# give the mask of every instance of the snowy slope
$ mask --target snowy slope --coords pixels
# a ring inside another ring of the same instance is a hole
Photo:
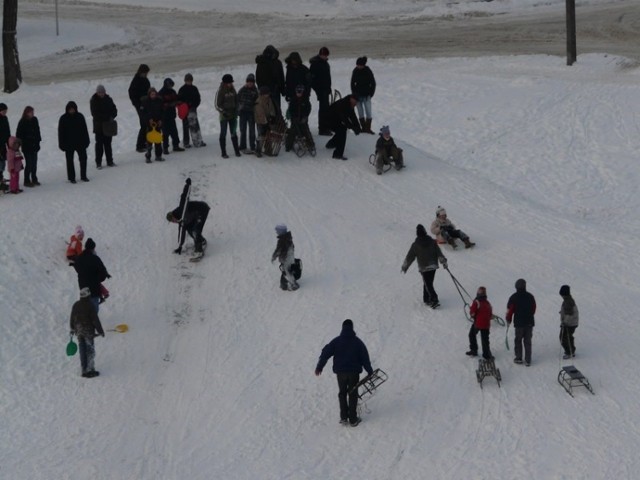
[[[67,184],[61,154],[55,149],[56,123],[67,101],[75,98],[86,115],[94,83],[81,82],[22,89],[7,99],[13,129],[24,104],[34,104],[45,138],[40,164],[42,186],[18,196],[0,196],[2,341],[0,351],[0,477],[22,479],[207,479],[448,478],[633,478],[639,466],[636,451],[640,446],[635,306],[638,295],[638,256],[634,254],[639,227],[637,151],[640,71],[624,59],[590,54],[568,69],[561,58],[542,56],[474,59],[370,61],[380,86],[374,101],[375,124],[387,123],[406,154],[407,169],[377,177],[367,161],[376,137],[349,135],[346,162],[335,162],[323,147],[315,159],[284,154],[274,159],[220,159],[212,100],[222,71],[193,71],[205,100],[200,115],[208,148],[170,155],[165,163],[148,165],[131,149],[137,125],[126,96],[129,77],[105,82],[119,109],[120,136],[115,141],[117,169],[89,170],[90,184]],[[483,283],[498,314],[502,313],[516,279],[523,276],[539,302],[532,368],[516,367],[504,345],[505,329],[494,325],[491,344],[504,380],[500,390],[489,378],[483,391],[475,384],[475,362],[465,357],[468,327],[457,292],[444,270],[435,277],[442,308],[434,312],[421,305],[421,285],[415,265],[404,277],[399,270],[418,223],[429,224],[439,203],[478,244],[472,251],[445,251],[451,270],[470,292]],[[77,293],[75,273],[63,262],[64,243],[77,223],[83,225],[113,277],[107,284],[113,295],[99,312],[105,328],[127,322],[132,330],[97,340],[98,380],[81,379],[77,359],[65,357],[69,312]],[[336,382],[328,367],[319,379],[312,375],[321,347],[335,335],[345,317],[353,319],[377,366],[391,377],[368,406],[371,411],[356,430],[338,426]],[[196,266],[173,254],[177,231],[163,216],[176,205],[185,177],[194,178],[194,196],[213,206],[204,232],[210,243],[206,258]],[[558,288],[570,283],[581,312],[575,363],[593,383],[595,396],[579,390],[573,400],[559,387]],[[268,262],[275,243],[274,224],[288,223],[305,269],[299,292],[280,292],[277,267]],[[346,91],[351,62],[331,62],[338,89]],[[239,79],[249,71],[245,65],[230,70]],[[158,85],[166,73],[154,72],[152,83]]]

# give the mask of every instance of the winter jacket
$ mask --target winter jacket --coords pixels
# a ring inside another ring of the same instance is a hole
[[[96,93],[90,98],[90,109],[93,120],[93,134],[103,134],[103,126],[104,122],[117,118],[117,109],[112,99],[108,94],[101,97]]]
[[[307,121],[311,112],[311,104],[308,97],[303,95],[304,96],[299,97],[296,95],[290,100],[289,105],[287,112],[287,116],[292,120],[298,121]]]
[[[143,97],[147,96],[149,90],[151,86],[148,78],[136,74],[133,78],[130,84],[128,91],[129,97],[133,106],[138,110],[140,109],[142,102]]]
[[[492,306],[485,296],[478,296],[472,303],[470,307],[470,315],[474,320],[474,326],[479,330],[489,330],[490,328],[492,316]]]
[[[425,237],[416,237],[416,239],[410,248],[402,265],[402,269],[405,273],[416,258],[420,272],[435,270],[439,268],[438,261],[444,265],[447,261],[436,242],[432,237],[427,236]]]
[[[161,98],[158,94],[154,99],[148,96],[143,97],[140,109],[147,124],[148,124],[152,121],[157,123],[162,120],[163,112],[163,103]]]
[[[162,101],[163,119],[175,119],[177,115],[176,109],[176,105],[178,101],[178,95],[176,91],[172,88],[165,85],[158,93],[158,95]]]
[[[11,135],[9,123],[8,118],[4,115],[0,115],[0,159],[6,159],[6,152],[5,147]]]
[[[268,95],[260,95],[255,103],[254,114],[255,123],[259,125],[264,125],[268,124],[275,119],[277,114],[275,106],[270,96]]]
[[[233,85],[229,85],[221,83],[216,95],[215,103],[217,112],[220,112],[220,120],[231,120],[237,118],[238,113],[238,104],[237,93]]]
[[[295,259],[295,248],[292,239],[292,235],[290,231],[278,236],[277,246],[272,255],[271,261],[274,262],[277,258],[281,264],[291,264]]]
[[[74,302],[70,317],[70,331],[74,332],[79,337],[89,338],[91,339],[98,335],[104,336],[104,331],[95,308],[89,296]]]
[[[85,250],[76,258],[73,266],[78,275],[78,283],[80,289],[87,287],[90,289],[92,297],[100,297],[100,283],[110,276],[106,268],[100,258],[95,254],[93,250]]]
[[[506,319],[509,324],[513,320],[515,328],[531,327],[535,326],[535,321],[534,316],[536,309],[535,297],[524,289],[519,289],[508,299]]]
[[[23,157],[20,151],[14,148],[16,139],[16,137],[12,136],[9,138],[5,148],[6,148],[6,152],[7,170],[10,172],[18,172],[24,169]]]
[[[279,58],[279,51],[270,45],[265,48],[262,55],[258,55],[255,60],[257,65],[255,75],[256,79],[256,83],[258,87],[266,86],[270,88],[272,94],[277,95],[281,95],[284,91],[285,79],[283,65]]]
[[[59,120],[58,131],[58,141],[60,150],[64,151],[83,150],[87,148],[90,144],[90,139],[87,126],[84,115],[77,111],[77,106],[75,102],[69,101],[66,107],[66,113],[61,116]],[[71,108],[75,109],[75,113],[68,113]]]
[[[22,142],[22,151],[27,153],[38,152],[40,149],[41,136],[38,118],[34,116],[30,118],[26,117],[21,118],[17,126],[16,137],[20,138]]]
[[[190,109],[195,109],[200,105],[201,101],[201,97],[199,91],[197,87],[193,85],[186,84],[179,88],[178,95],[178,99],[188,105]]]
[[[373,372],[368,352],[364,343],[356,335],[352,327],[344,326],[339,336],[335,338],[323,348],[316,367],[316,371],[322,371],[329,358],[333,357],[333,372],[337,374],[340,373],[361,373],[364,368],[370,376]]]
[[[352,73],[351,82],[351,92],[357,97],[373,97],[376,89],[376,82],[373,73],[367,65],[361,69],[355,67]]]
[[[238,90],[238,108],[239,112],[246,113],[250,113],[254,112],[255,104],[259,96],[258,88],[254,85],[253,87],[249,87],[245,85]]]
[[[298,52],[292,52],[285,60],[286,66],[285,91],[285,96],[287,101],[291,99],[295,96],[295,90],[298,85],[303,85],[305,88],[305,96],[308,96],[310,92],[311,75],[308,67],[304,65]]]
[[[579,323],[579,315],[578,308],[573,298],[569,295],[567,296],[563,296],[563,302],[561,307],[560,314],[561,326],[572,327],[577,327]]]
[[[83,250],[82,240],[79,240],[75,234],[70,237],[67,249],[66,254],[67,259],[72,260],[81,254]]]
[[[361,131],[360,124],[352,106],[350,102],[351,96],[347,96],[333,103],[329,108],[327,115],[327,120],[332,127],[332,130],[337,130],[341,127],[345,127],[348,129],[352,129],[354,132],[359,134]]]
[[[331,77],[330,66],[327,60],[323,59],[318,55],[311,58],[309,62],[310,63],[311,87],[318,95],[323,94],[327,94],[331,92]]]
[[[381,134],[376,143],[375,152],[378,153],[384,150],[387,156],[392,156],[393,148],[397,149],[398,148],[395,143],[391,136],[387,141]]]
[[[179,246],[181,247],[185,242],[187,231],[191,234],[195,232],[195,227],[206,221],[210,208],[206,202],[202,201],[188,201],[182,222],[182,228],[180,234]],[[176,219],[180,220],[182,213],[182,207],[180,206],[171,212]]]
[[[432,222],[430,228],[431,233],[441,238],[441,230],[455,230],[455,226],[448,218],[442,219],[438,217]]]

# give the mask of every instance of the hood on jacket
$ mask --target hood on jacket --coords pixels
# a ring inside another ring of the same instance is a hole
[[[354,325],[353,327],[353,322],[351,319],[347,319],[343,321],[342,326],[341,335],[350,336],[355,336]]]
[[[525,291],[526,289],[526,282],[523,278],[519,279],[515,282],[515,287],[517,291]]]
[[[76,112],[78,111],[77,104],[73,101],[69,101],[66,106],[65,109],[65,111],[67,114],[72,107],[75,111]]]
[[[262,56],[268,59],[278,59],[279,57],[279,51],[272,45],[268,45],[264,50]]]
[[[285,64],[286,62],[287,66],[291,66],[292,63],[296,63],[299,66],[303,64],[300,54],[297,52],[293,52],[285,59]]]

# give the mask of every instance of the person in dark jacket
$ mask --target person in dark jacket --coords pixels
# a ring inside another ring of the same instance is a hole
[[[444,268],[447,268],[447,261],[435,240],[427,234],[426,230],[423,225],[418,224],[416,228],[416,239],[409,250],[401,268],[402,273],[405,273],[416,258],[419,270],[423,279],[423,302],[434,309],[440,306],[438,296],[433,285],[436,271],[439,267],[438,262],[442,264]]]
[[[5,190],[8,188],[4,182],[4,173],[6,166],[6,148],[8,140],[11,136],[11,132],[7,114],[8,106],[4,103],[0,103],[0,189]]]
[[[305,88],[305,93],[308,97],[310,93],[311,76],[309,68],[304,65],[301,57],[298,52],[292,52],[285,60],[286,67],[285,84],[285,98],[288,103],[295,95],[295,90],[298,85],[303,85]]]
[[[151,87],[150,83],[147,77],[150,70],[147,64],[140,64],[137,71],[132,80],[129,87],[128,92],[130,100],[136,111],[139,117],[140,129],[138,133],[136,144],[136,149],[138,152],[142,152],[146,151],[146,136],[148,124],[142,111],[141,110],[142,101],[143,97],[147,96],[148,92]]]
[[[194,147],[199,148],[207,145],[202,140],[202,136],[200,132],[200,127],[197,114],[197,109],[201,102],[201,97],[198,88],[193,83],[193,74],[187,73],[184,78],[185,84],[179,89],[178,94],[179,101],[186,103],[189,108],[188,116],[182,120],[183,124],[183,144],[184,148],[190,148],[190,131],[192,134]]]
[[[222,76],[222,81],[216,95],[215,104],[216,108],[219,113],[220,129],[220,135],[219,139],[222,157],[228,158],[226,147],[226,137],[227,129],[229,129],[236,158],[241,156],[239,147],[237,134],[238,116],[238,100],[237,93],[233,85],[234,81],[231,74],[226,74]]]
[[[292,270],[295,260],[295,247],[292,238],[292,234],[284,224],[278,224],[275,228],[277,236],[277,245],[272,255],[271,262],[279,261],[281,274],[280,281],[281,290],[296,291],[299,287]]]
[[[368,375],[372,375],[373,371],[369,357],[368,351],[363,341],[356,336],[352,320],[346,319],[342,324],[342,330],[339,336],[335,338],[323,348],[315,370],[315,375],[320,376],[329,358],[333,357],[333,371],[337,376],[339,389],[340,423],[344,424],[348,423],[352,426],[357,426],[361,420],[357,415],[358,391],[354,388],[359,382],[359,376],[363,369],[367,371]]]
[[[284,93],[285,83],[284,68],[281,60],[279,60],[279,52],[273,45],[268,45],[264,50],[262,54],[256,57],[256,71],[255,75],[258,88],[265,86],[269,88],[270,94],[278,113],[281,113],[281,97]]]
[[[201,235],[205,224],[210,208],[206,202],[200,201],[189,201],[188,198],[192,179],[188,178],[185,183],[180,199],[179,206],[167,213],[166,218],[170,223],[176,223],[180,225],[180,240],[178,248],[173,251],[177,254],[182,254],[182,247],[185,241],[187,232],[195,242],[195,253],[202,254],[208,241]]]
[[[104,331],[100,321],[96,310],[92,304],[90,296],[91,294],[89,288],[85,287],[80,290],[80,300],[74,303],[70,317],[70,333],[77,336],[79,353],[82,371],[82,377],[91,378],[98,376],[99,372],[95,370],[94,360],[95,356],[94,338],[98,335],[104,337]]]
[[[515,283],[516,292],[512,294],[508,301],[507,306],[506,320],[508,324],[514,323],[515,330],[514,347],[514,363],[519,364],[523,363],[522,353],[524,344],[524,362],[526,366],[530,366],[531,362],[531,344],[533,328],[535,325],[535,320],[534,316],[536,309],[536,304],[534,296],[530,293],[526,291],[526,281],[523,279],[518,279]]]
[[[311,87],[316,94],[318,102],[318,123],[319,135],[324,135],[328,136],[332,134],[330,127],[327,120],[327,115],[329,107],[329,100],[332,88],[330,67],[328,60],[330,53],[328,47],[321,47],[318,55],[311,58],[310,63]]]
[[[395,164],[396,170],[400,170],[404,167],[403,156],[403,150],[396,145],[394,140],[390,133],[390,129],[387,124],[380,129],[380,134],[375,147],[375,153],[376,157],[375,164],[377,174],[381,176],[384,164],[390,164],[392,160]]]
[[[102,169],[102,160],[103,152],[106,158],[107,166],[112,167],[116,165],[113,160],[112,147],[112,135],[105,135],[104,127],[104,123],[117,118],[117,109],[111,97],[106,92],[104,85],[97,85],[96,92],[90,99],[90,108],[93,119],[93,132],[95,135],[95,158],[97,169]]]
[[[34,109],[30,106],[26,106],[17,127],[16,136],[22,140],[22,151],[25,159],[24,182],[24,187],[32,187],[41,185],[37,177],[37,169],[38,151],[40,150],[41,136],[38,119],[34,115]]]
[[[579,323],[579,312],[575,301],[572,297],[569,285],[563,285],[560,289],[559,293],[563,300],[561,307],[560,314],[561,327],[560,334],[560,342],[564,350],[563,360],[575,357],[575,350],[574,333]]]
[[[334,132],[334,136],[327,142],[326,147],[334,149],[333,158],[335,159],[348,160],[344,155],[344,151],[346,143],[346,135],[348,129],[352,129],[355,135],[359,135],[361,131],[360,125],[354,111],[357,101],[356,97],[352,95],[348,95],[330,106],[328,112],[328,122]]]
[[[76,175],[74,165],[74,153],[77,152],[80,165],[80,176],[82,181],[89,182],[87,175],[87,149],[90,144],[90,140],[87,125],[84,115],[77,111],[77,106],[75,102],[71,101],[66,104],[65,113],[59,118],[58,133],[58,142],[60,150],[64,151],[66,158],[67,174],[69,182],[76,184]]]
[[[465,354],[475,358],[478,353],[477,334],[479,331],[481,335],[482,353],[483,359],[491,360],[494,358],[491,353],[489,337],[491,321],[493,316],[491,303],[487,299],[486,287],[480,286],[477,291],[477,296],[471,305],[469,314],[473,321],[468,334],[470,348]]]
[[[163,154],[169,155],[169,140],[171,139],[174,152],[181,152],[185,150],[179,146],[180,141],[177,129],[176,120],[176,107],[178,100],[178,95],[174,88],[174,81],[170,78],[166,78],[163,82],[163,88],[157,93],[162,100],[162,107],[163,111],[162,118],[163,148]]]
[[[358,114],[360,123],[361,123],[363,132],[371,134],[375,133],[371,129],[372,117],[371,100],[375,93],[376,87],[376,82],[373,73],[367,65],[367,56],[357,58],[356,65],[352,73],[351,82],[352,93],[358,100]]]
[[[250,154],[255,152],[256,144],[256,131],[254,111],[256,101],[258,100],[259,94],[254,74],[249,73],[246,79],[245,84],[238,92],[238,103],[240,127],[240,143],[239,147],[242,153]],[[247,151],[247,129],[248,131],[249,149]]]
[[[84,251],[76,257],[72,265],[76,271],[78,276],[78,284],[80,289],[87,287],[90,291],[90,297],[96,311],[98,313],[101,296],[101,283],[105,280],[111,277],[99,256],[95,252],[96,243],[91,237],[86,241]]]
[[[291,127],[288,129],[285,141],[285,150],[289,151],[292,149],[296,136],[301,136],[305,137],[309,149],[315,149],[314,141],[308,125],[308,118],[311,111],[311,105],[308,98],[305,94],[305,89],[303,85],[299,85],[296,89],[295,96],[290,100],[287,115],[291,122]]]
[[[163,152],[162,143],[151,143],[146,140],[146,134],[154,130],[161,131],[162,127],[163,111],[163,102],[155,88],[151,87],[148,92],[148,95],[142,98],[140,110],[142,117],[145,122],[145,137],[146,151],[145,155],[146,163],[151,163],[151,155],[152,149],[155,149],[155,161],[164,161],[162,154]]]

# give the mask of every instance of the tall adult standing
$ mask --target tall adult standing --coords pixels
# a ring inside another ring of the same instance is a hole
[[[130,100],[136,111],[139,118],[140,129],[138,133],[136,144],[136,150],[139,152],[146,152],[146,139],[147,127],[148,125],[144,114],[141,109],[142,98],[147,96],[151,86],[147,77],[150,70],[149,66],[145,64],[140,64],[137,71],[132,80],[129,87],[128,92]]]
[[[7,188],[4,182],[4,171],[6,167],[6,146],[8,141],[11,136],[11,131],[7,115],[8,107],[5,103],[0,103],[0,188],[4,190]]]
[[[102,158],[104,153],[106,158],[107,166],[111,167],[115,166],[112,150],[112,139],[111,132],[105,130],[105,123],[117,117],[117,109],[113,100],[107,93],[104,85],[98,85],[94,94],[90,100],[90,108],[93,120],[93,132],[95,136],[95,162],[98,169],[102,169]]]
[[[95,253],[96,243],[91,237],[86,241],[84,251],[74,259],[73,266],[78,275],[79,289],[88,288],[90,292],[90,298],[95,308],[96,313],[99,310],[101,283],[105,280],[111,277],[99,256]]]
[[[30,106],[26,106],[17,127],[16,136],[22,140],[22,150],[24,155],[26,166],[25,164],[24,183],[25,187],[40,186],[37,176],[37,167],[38,153],[40,149],[40,144],[42,139],[38,120],[34,113],[34,108]]]
[[[372,71],[367,65],[367,57],[363,56],[356,59],[356,66],[352,72],[351,83],[352,94],[358,99],[358,113],[363,132],[371,134],[375,133],[371,130],[372,118],[372,113],[371,100],[375,93],[376,87],[376,82]]]
[[[335,135],[327,142],[326,147],[334,149],[333,158],[335,159],[348,160],[344,155],[346,141],[347,130],[352,129],[357,136],[361,131],[360,125],[354,111],[354,109],[357,104],[357,99],[352,95],[348,95],[330,106],[328,112],[328,122]]]
[[[90,140],[87,125],[84,115],[78,111],[76,102],[70,101],[66,104],[65,113],[59,118],[58,133],[58,141],[60,150],[65,151],[68,181],[71,183],[76,184],[76,175],[74,165],[74,153],[77,153],[80,166],[80,176],[82,181],[89,182],[87,175],[87,149],[90,144]]]
[[[219,141],[221,150],[221,154],[223,158],[228,158],[226,147],[226,138],[227,128],[229,130],[236,158],[241,156],[239,148],[237,133],[238,117],[238,102],[237,93],[233,85],[234,81],[231,74],[224,74],[220,86],[216,94],[215,102],[216,108],[219,113],[220,129]]]
[[[320,376],[329,358],[333,357],[333,372],[336,373],[339,389],[340,424],[348,424],[352,426],[357,426],[361,420],[357,415],[358,393],[356,387],[359,381],[359,376],[364,368],[370,376],[373,372],[367,348],[363,341],[356,336],[352,319],[343,320],[341,333],[323,348],[315,370],[315,375]]]
[[[302,84],[305,88],[305,96],[309,96],[310,92],[311,79],[311,75],[308,67],[303,64],[301,56],[298,52],[292,52],[289,56],[285,58],[286,69],[285,82],[285,98],[288,103],[296,95],[296,87]]]
[[[268,87],[273,103],[277,110],[278,114],[281,114],[281,97],[284,93],[285,81],[284,70],[282,62],[279,58],[279,51],[272,45],[268,45],[261,55],[256,56],[256,71],[255,76],[258,89],[264,86]]]
[[[515,283],[516,292],[509,299],[507,305],[506,321],[509,325],[513,321],[515,329],[514,348],[514,363],[519,364],[523,363],[522,353],[524,345],[524,364],[530,367],[532,354],[531,350],[532,334],[535,323],[534,315],[536,310],[536,304],[534,296],[526,290],[526,281],[523,279],[518,279]]]
[[[319,106],[318,113],[318,125],[319,135],[331,136],[332,132],[328,123],[327,115],[329,107],[329,100],[332,88],[330,67],[328,60],[330,53],[329,49],[325,46],[319,49],[319,54],[311,58],[310,61],[311,87],[316,94]]]

